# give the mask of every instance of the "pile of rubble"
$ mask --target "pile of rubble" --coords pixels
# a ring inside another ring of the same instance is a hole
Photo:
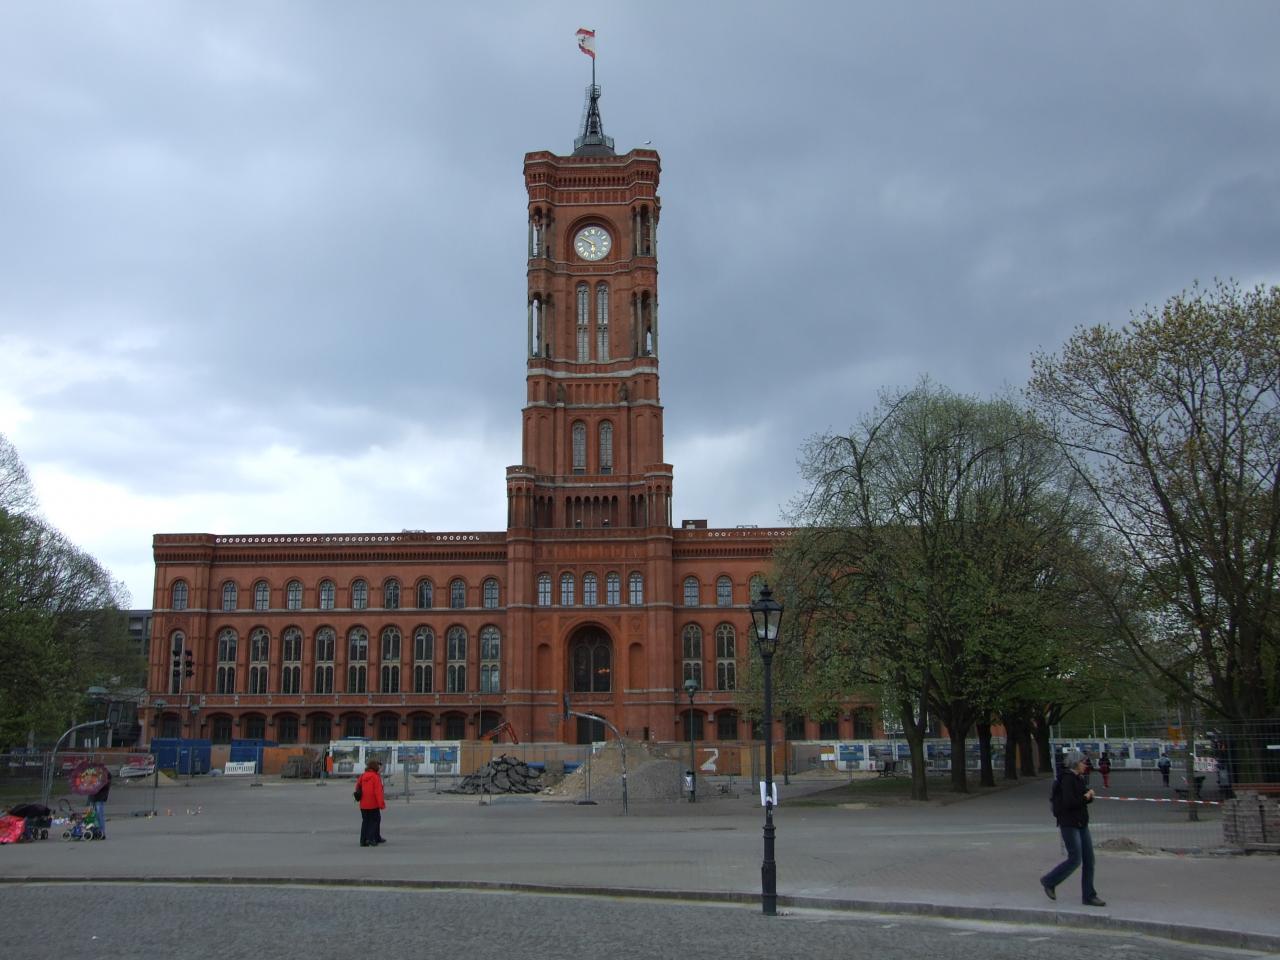
[[[630,801],[679,800],[683,794],[684,765],[664,757],[647,742],[628,740],[626,753],[628,797]],[[616,741],[610,741],[595,752],[589,763],[585,762],[561,781],[545,791],[546,795],[568,800],[621,801],[622,750]]]
[[[463,779],[453,792],[475,795],[480,794],[515,793],[536,793],[544,789],[540,771],[531,768],[521,760],[507,755],[502,755],[492,760],[479,770]]]

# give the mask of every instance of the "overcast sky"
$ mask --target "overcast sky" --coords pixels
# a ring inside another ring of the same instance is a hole
[[[660,253],[661,361],[667,460],[675,465],[675,518],[707,518],[713,526],[778,523],[799,486],[795,457],[807,435],[851,426],[885,387],[908,387],[924,374],[958,391],[987,395],[1025,383],[1033,350],[1058,348],[1077,324],[1121,323],[1198,280],[1280,283],[1280,7],[1276,2],[890,3],[611,2],[72,2],[8,0],[0,6],[0,427],[26,460],[46,516],[127,584],[137,607],[152,603],[152,534],[501,530],[505,524],[504,466],[519,461],[525,363],[526,236],[522,157],[529,149],[571,153],[591,68],[573,40],[579,25],[597,29],[603,124],[621,152],[650,141],[662,156]]]

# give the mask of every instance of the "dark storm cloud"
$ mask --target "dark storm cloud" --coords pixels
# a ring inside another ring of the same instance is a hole
[[[1273,50],[1280,14],[1274,4],[1092,3],[1057,9],[1015,4],[484,4],[8,4],[0,22],[0,342],[39,374],[10,371],[0,421],[31,465],[120,485],[163,518],[172,497],[230,496],[202,515],[196,503],[172,523],[252,533],[254,493],[278,484],[300,503],[313,494],[303,480],[322,473],[324,501],[289,518],[322,529],[504,523],[500,465],[518,460],[525,329],[523,152],[571,149],[591,64],[572,45],[579,24],[597,28],[605,127],[623,150],[650,140],[662,154],[661,346],[668,457],[676,466],[676,511],[720,524],[771,523],[797,486],[794,459],[804,435],[854,423],[884,386],[908,385],[921,375],[982,395],[1022,384],[1033,349],[1057,347],[1077,323],[1123,323],[1131,311],[1214,275],[1275,282],[1280,251],[1280,71]],[[143,567],[153,521],[142,517],[137,538]],[[279,479],[256,462],[299,472]]]

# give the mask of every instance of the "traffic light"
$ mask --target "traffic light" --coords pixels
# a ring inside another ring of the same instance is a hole
[[[190,678],[194,676],[194,665],[192,652],[188,650],[184,652],[183,671],[183,677]]]

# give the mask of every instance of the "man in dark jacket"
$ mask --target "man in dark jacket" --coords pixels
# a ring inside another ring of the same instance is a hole
[[[1056,900],[1056,887],[1070,876],[1083,863],[1082,901],[1085,905],[1101,907],[1107,905],[1098,897],[1094,884],[1094,856],[1088,824],[1088,805],[1094,800],[1094,792],[1088,788],[1084,778],[1085,758],[1079,751],[1072,751],[1066,758],[1062,774],[1054,790],[1053,810],[1068,857],[1040,879],[1040,883],[1048,899]]]
[[[109,794],[112,778],[110,772],[103,766],[104,779],[99,789],[88,798],[92,806],[97,824],[97,830],[101,839],[106,839],[105,828],[106,818],[105,807]]]

